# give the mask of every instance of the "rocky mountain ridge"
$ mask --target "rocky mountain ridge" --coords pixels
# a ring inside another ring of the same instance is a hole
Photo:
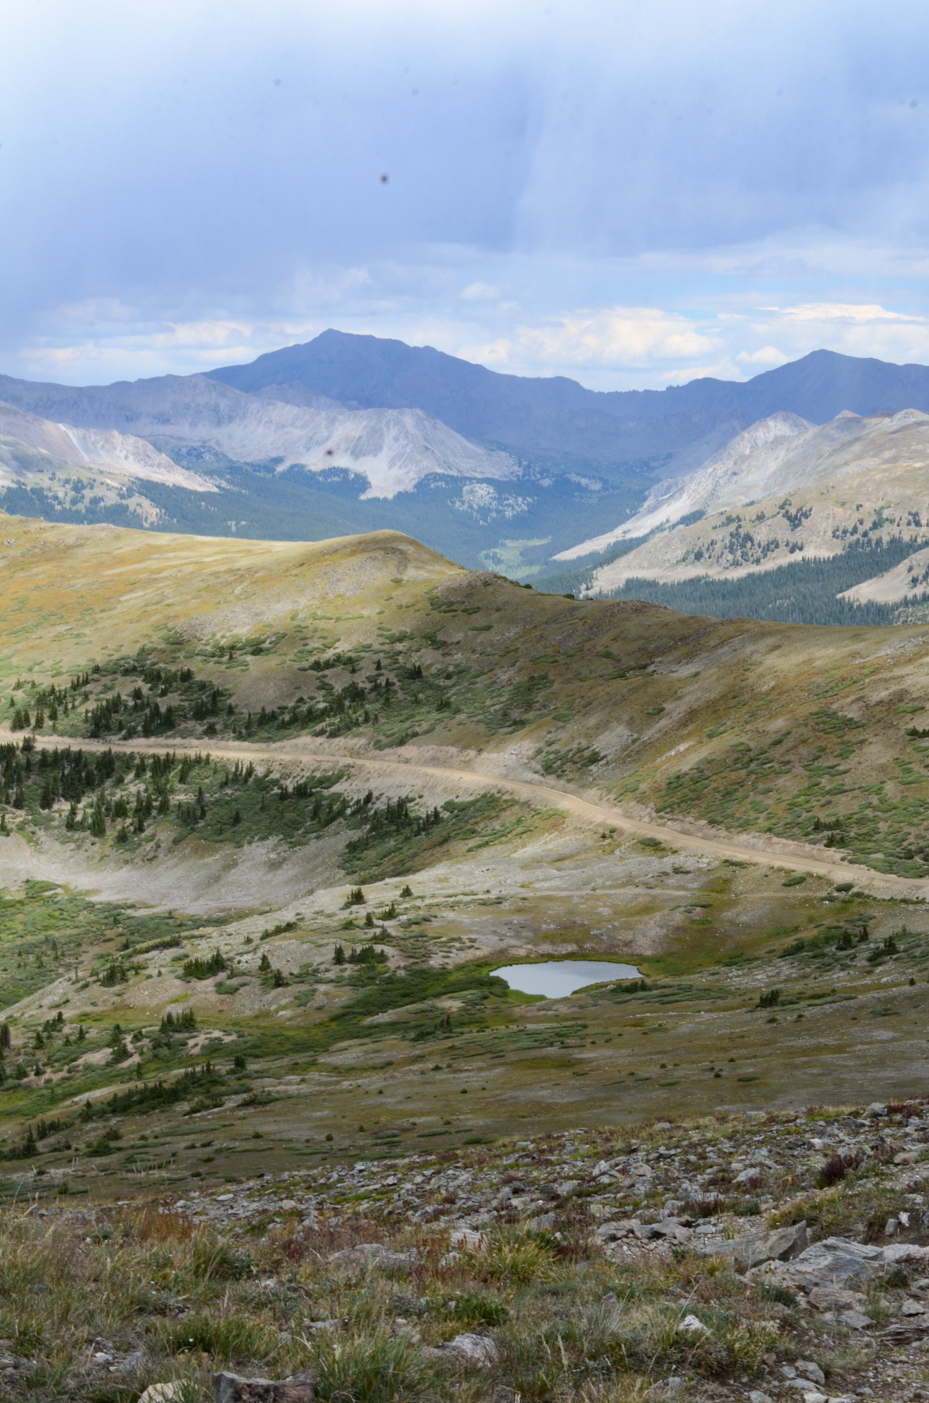
[[[248,396],[200,376],[168,378],[82,390],[50,385],[30,386],[0,376],[0,396],[16,408],[88,431],[127,430],[179,460],[201,461],[214,467],[226,462],[268,464],[277,473],[295,465],[316,472],[340,468],[368,479],[367,495],[390,498],[434,473],[475,478],[500,479],[515,475],[517,465],[508,455],[480,448],[418,410],[346,410],[339,407],[317,408]]]
[[[344,333],[329,329],[310,342],[263,354],[250,364],[224,367],[208,372],[213,379],[253,394],[283,383],[360,407],[419,407],[475,441],[497,444],[520,456],[552,459],[559,454],[585,460],[603,470],[638,458],[677,454],[707,439],[706,456],[742,429],[777,412],[789,412],[821,425],[846,409],[861,415],[897,412],[910,406],[929,412],[929,369],[918,365],[894,366],[872,359],[848,357],[822,350],[741,383],[705,377],[659,391],[597,392],[564,377],[522,377],[495,372],[428,347],[412,347],[396,340]],[[722,441],[712,439],[723,428]]]
[[[81,388],[0,378],[0,399],[50,422],[133,436],[218,490],[209,501],[169,471],[130,502],[95,482],[86,490],[57,489],[25,469],[0,486],[3,507],[19,514],[173,528],[199,533],[314,539],[388,527],[418,536],[451,558],[520,579],[545,578],[551,562],[572,565],[694,517],[780,495],[764,516],[773,519],[785,494],[808,491],[831,471],[851,473],[875,460],[864,424],[879,438],[888,419],[929,410],[929,371],[820,353],[738,385],[705,379],[661,392],[595,393],[563,378],[533,379],[501,375],[430,349],[330,331],[309,343],[259,357],[253,364],[196,375]],[[675,559],[661,541],[580,584],[609,593],[633,578],[656,582],[770,568],[798,557],[799,537],[783,523],[759,533],[738,520],[736,537],[703,541],[700,526]],[[802,545],[807,557],[833,555],[831,528],[854,527],[832,514],[821,533],[809,525]],[[839,581],[847,612],[855,613],[860,574]],[[896,515],[924,511],[918,482],[912,500],[895,500]],[[578,581],[553,577],[546,587],[561,593]]]
[[[202,475],[180,467],[142,438],[105,429],[84,428],[46,420],[0,402],[0,479],[9,482],[20,479],[24,473],[36,470],[73,476],[73,469],[107,472],[122,479],[140,479],[202,492],[217,492],[217,485]]]
[[[642,543],[594,571],[590,587],[592,593],[607,593],[634,578],[671,582],[695,577],[720,578],[770,571],[798,556],[823,559],[838,555],[854,543],[902,538],[917,551],[926,539],[929,508],[929,416],[913,409],[863,420],[848,413],[820,428],[780,416],[754,426],[694,473],[659,493],[655,491],[639,515],[599,540],[613,542],[628,532],[633,539],[650,532]],[[916,592],[905,573],[894,599]],[[592,540],[562,555],[575,557],[597,545]]]

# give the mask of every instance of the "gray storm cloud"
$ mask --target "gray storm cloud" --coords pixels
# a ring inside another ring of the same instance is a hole
[[[809,247],[836,239],[845,247],[920,250],[925,239],[929,97],[925,13],[917,4],[788,3],[522,4],[226,4],[41,2],[14,6],[0,55],[0,189],[6,214],[0,226],[5,366],[21,368],[20,347],[92,337],[99,324],[149,338],[178,320],[317,318],[387,315],[440,338],[461,313],[461,290],[473,285],[500,288],[499,297],[466,303],[480,344],[512,335],[512,319],[562,315],[580,305],[695,300],[694,268],[713,257],[728,299],[744,290],[720,250],[774,243],[788,275],[808,280]],[[676,265],[657,286],[647,269],[619,276],[615,261],[663,258]],[[860,301],[861,286],[846,277],[840,302]],[[808,301],[824,302],[825,281],[820,269]]]

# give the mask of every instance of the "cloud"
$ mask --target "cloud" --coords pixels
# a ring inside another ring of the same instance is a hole
[[[519,325],[511,337],[498,339],[484,349],[488,363],[508,364],[512,361],[522,365],[592,367],[601,368],[639,366],[671,360],[691,360],[716,350],[715,340],[685,318],[653,308],[615,307],[602,311],[580,311],[540,325]]]
[[[853,26],[841,0],[738,5],[729,0],[545,0],[343,0],[226,1],[220,25],[214,0],[48,0],[9,8],[0,55],[0,306],[0,368],[11,373],[133,376],[242,359],[333,325],[437,346],[524,374],[568,373],[605,389],[674,383],[700,373],[747,376],[823,345],[852,354],[929,360],[929,29],[919,0],[858,0]]]
[[[174,373],[187,374],[208,370],[219,364],[248,362],[264,351],[314,336],[323,326],[279,322],[259,326],[243,321],[208,320],[170,325],[136,324],[129,326],[116,320],[94,323],[93,335],[86,335],[87,327],[74,326],[74,340],[39,338],[21,352],[21,366],[28,378],[63,380],[67,383],[99,382],[106,379],[133,378]],[[126,377],[126,365],[131,367],[130,377]]]
[[[755,366],[761,368],[772,368],[787,363],[790,357],[776,347],[768,345],[752,352],[737,352],[736,359],[740,364]]]
[[[762,364],[761,356],[776,345],[781,349],[774,353],[792,360],[822,346],[851,356],[872,357],[898,363],[929,360],[929,317],[870,303],[817,303],[799,302],[793,306],[763,307],[736,333],[742,338],[757,338],[765,343],[755,352],[741,351],[736,358],[742,365]]]
[[[813,322],[819,325],[840,322],[855,324],[872,324],[876,322],[919,322],[920,318],[889,310],[879,305],[814,303],[785,307],[764,308],[760,310],[774,312],[790,321]]]
[[[476,302],[491,301],[499,299],[500,293],[499,287],[480,281],[468,284],[460,294],[462,300]]]

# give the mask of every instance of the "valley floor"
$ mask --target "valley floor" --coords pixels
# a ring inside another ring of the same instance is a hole
[[[796,1396],[819,1382],[902,1400],[922,1385],[922,1281],[924,1097],[929,1066],[929,729],[919,729],[929,637],[924,630],[818,630],[684,617],[658,608],[539,597],[491,574],[470,575],[393,532],[308,547],[208,541],[13,523],[4,562],[0,822],[0,1349],[12,1398],[135,1403],[143,1385],[182,1380],[176,1403],[198,1403],[214,1365],[275,1374],[311,1367],[322,1400],[577,1403]],[[794,1281],[733,1270],[717,1249],[736,1236],[798,1226],[806,1218],[817,1242],[845,1234],[881,1269],[823,1311]],[[496,972],[505,965],[569,959],[602,961],[617,974],[562,998],[519,994]],[[879,1395],[881,1362],[901,1379]],[[884,1112],[809,1111],[873,1103]],[[912,1248],[892,1262],[877,1244]]]

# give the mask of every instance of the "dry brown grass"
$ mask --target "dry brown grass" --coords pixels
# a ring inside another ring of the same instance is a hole
[[[206,1400],[209,1376],[217,1367],[278,1378],[308,1367],[318,1374],[318,1396],[330,1403],[390,1403],[427,1398],[449,1403],[479,1403],[498,1385],[519,1393],[526,1403],[636,1403],[650,1384],[675,1372],[687,1379],[694,1399],[708,1388],[718,1398],[740,1377],[758,1377],[765,1357],[789,1351],[796,1314],[750,1288],[723,1265],[712,1271],[695,1256],[643,1253],[619,1266],[595,1255],[580,1264],[543,1235],[492,1229],[486,1252],[449,1253],[446,1237],[332,1218],[313,1231],[278,1225],[261,1236],[208,1229],[179,1214],[131,1207],[43,1218],[30,1211],[7,1211],[0,1219],[0,1334],[27,1364],[6,1377],[6,1397],[44,1403],[80,1397],[86,1403],[132,1403],[144,1386],[160,1380],[181,1380],[191,1403]],[[491,1371],[467,1369],[436,1349],[464,1330],[491,1336],[499,1361]],[[409,1268],[330,1262],[331,1252],[373,1235],[398,1251],[411,1253]],[[708,1328],[696,1338],[679,1332],[681,1318],[693,1312]]]

